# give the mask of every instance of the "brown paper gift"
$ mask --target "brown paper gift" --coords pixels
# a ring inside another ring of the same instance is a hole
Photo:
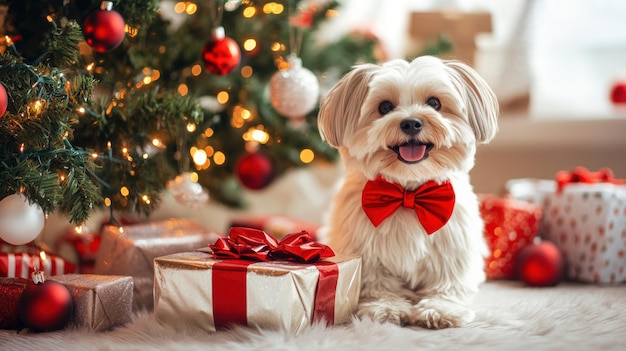
[[[103,229],[101,245],[96,255],[95,274],[128,276],[132,276],[134,281],[134,310],[153,310],[153,288],[154,268],[153,261],[155,257],[191,250],[206,246],[220,237],[217,233],[209,231],[193,220],[187,219],[169,219],[143,224],[135,224],[122,227],[108,226]]]
[[[245,286],[241,292],[226,280],[215,284],[226,284],[219,287],[229,289],[233,296],[242,295],[241,301],[234,297],[233,302],[222,307],[235,310],[239,308],[245,323],[237,323],[259,328],[284,330],[296,334],[315,321],[314,316],[316,291],[320,274],[315,264],[306,264],[281,261],[251,262],[245,270]],[[215,259],[209,252],[193,251],[155,258],[155,318],[164,323],[168,323],[177,328],[183,328],[191,326],[210,331],[228,327],[215,322],[214,305],[216,288],[212,282],[214,278],[214,266],[219,263],[243,260],[227,260]],[[337,255],[321,262],[335,263],[338,270],[334,300],[330,307],[334,318],[326,323],[337,324],[347,322],[356,310],[360,289],[361,259],[357,257]]]
[[[68,274],[48,277],[48,279],[61,283],[68,289],[72,297],[74,310],[70,323],[79,327],[86,327],[94,331],[105,331],[132,321],[133,293],[133,282],[132,277],[88,274]]]

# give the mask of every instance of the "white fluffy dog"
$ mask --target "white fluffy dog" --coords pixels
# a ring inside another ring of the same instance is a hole
[[[356,254],[363,258],[362,285],[358,315],[380,321],[440,328],[460,326],[472,320],[475,314],[467,305],[485,278],[484,258],[488,251],[483,236],[483,223],[479,213],[478,201],[469,180],[468,173],[474,164],[476,144],[491,141],[497,130],[498,104],[494,94],[483,79],[470,67],[458,61],[446,61],[430,56],[421,56],[412,61],[394,60],[381,65],[367,64],[357,66],[332,88],[323,102],[318,119],[320,131],[330,145],[339,149],[345,168],[345,177],[334,200],[327,234],[330,246],[338,252]]]

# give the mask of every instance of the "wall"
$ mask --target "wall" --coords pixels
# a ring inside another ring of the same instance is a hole
[[[570,170],[577,166],[584,166],[594,171],[604,167],[611,167],[616,177],[626,178],[626,119],[620,118],[593,120],[542,120],[516,116],[503,116],[499,122],[500,132],[490,144],[479,146],[476,158],[476,165],[471,174],[475,190],[484,193],[499,193],[503,191],[507,179],[528,177],[552,179],[558,170]]]

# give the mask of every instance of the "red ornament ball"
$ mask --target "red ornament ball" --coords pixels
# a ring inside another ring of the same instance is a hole
[[[621,81],[623,82],[619,82],[615,83],[611,89],[610,98],[612,103],[615,104],[626,104],[626,81]]]
[[[518,277],[528,285],[541,287],[546,286],[553,286],[559,283],[563,274],[564,265],[562,256],[560,251],[554,243],[544,240],[537,244],[532,244],[523,248],[518,257],[517,262],[517,269]]]
[[[210,73],[218,75],[227,75],[237,68],[241,60],[241,53],[238,44],[231,38],[225,36],[222,26],[214,29],[213,38],[206,43],[202,50],[202,56],[206,70]]]
[[[2,117],[6,111],[8,106],[8,95],[6,90],[3,84],[0,84],[0,117]]]
[[[123,41],[125,37],[125,23],[123,17],[117,12],[113,10],[108,10],[106,6],[105,9],[96,10],[87,17],[84,22],[83,31],[86,42],[97,52],[102,53],[110,51],[118,47]]]
[[[58,330],[64,328],[72,316],[73,312],[73,302],[70,293],[66,287],[58,282],[50,281],[45,281],[44,283],[29,285],[20,296],[18,309],[19,307],[20,318],[25,325],[34,331],[49,331]]]
[[[236,174],[242,185],[251,190],[259,190],[264,188],[272,182],[274,174],[274,166],[271,160],[265,155],[261,153],[250,153],[241,157],[236,166]]]

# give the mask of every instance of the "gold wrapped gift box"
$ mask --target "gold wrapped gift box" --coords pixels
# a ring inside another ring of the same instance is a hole
[[[184,328],[192,326],[211,331],[229,327],[231,323],[266,329],[285,330],[296,334],[309,325],[318,321],[334,325],[349,321],[357,307],[360,290],[361,258],[338,255],[313,264],[298,263],[283,261],[255,262],[251,261],[214,259],[210,252],[192,251],[155,258],[155,269],[154,313],[158,320],[178,328]],[[243,265],[243,273],[238,272],[237,265]],[[326,272],[334,269],[333,277]],[[217,269],[218,264],[227,266]]]
[[[133,292],[133,281],[131,277],[125,276],[96,275],[92,274],[67,274],[48,277],[48,279],[63,284],[70,292],[73,302],[73,316],[70,323],[78,327],[83,327],[95,331],[105,331],[126,324],[132,320]]]

